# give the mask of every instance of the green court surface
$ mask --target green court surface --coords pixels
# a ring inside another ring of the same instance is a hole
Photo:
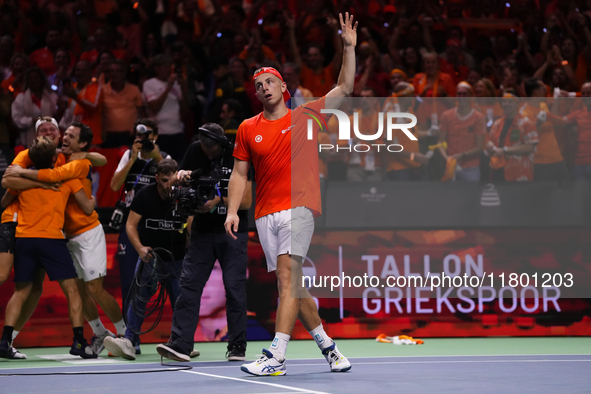
[[[591,337],[576,337],[528,338],[488,337],[490,338],[446,338],[424,339],[425,345],[397,345],[377,342],[371,339],[347,340],[337,340],[338,348],[349,358],[418,357],[480,356],[531,355],[591,355]],[[18,348],[21,352],[27,355],[28,360],[10,360],[0,359],[0,368],[40,368],[82,365],[89,361],[67,355],[70,348],[62,347],[52,348]],[[156,353],[155,344],[141,344],[141,353],[134,362],[108,356],[105,350],[98,359],[91,363],[109,364],[152,363],[160,362],[160,356]],[[323,359],[314,341],[294,341],[290,342],[287,354],[288,360],[307,359]],[[191,362],[208,362],[225,361],[226,343],[196,343],[194,347],[202,353]],[[271,343],[266,342],[248,342],[247,360],[254,360],[260,354],[263,347],[268,347]]]

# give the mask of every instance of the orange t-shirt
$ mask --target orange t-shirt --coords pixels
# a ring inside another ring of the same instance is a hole
[[[104,130],[108,132],[125,132],[130,133],[133,129],[133,124],[138,118],[138,108],[142,107],[143,103],[140,90],[137,86],[130,83],[126,83],[122,91],[118,92],[112,89],[110,82],[103,86],[103,94],[104,98],[103,102]]]
[[[60,188],[60,192],[39,188],[21,191],[19,194],[20,208],[18,224],[15,237],[20,238],[35,238],[64,239],[64,235],[62,232],[64,221],[65,207],[69,196],[84,188],[79,179],[73,179],[64,183]]]
[[[263,113],[242,122],[238,129],[236,143],[234,149],[234,158],[245,161],[252,161],[255,170],[256,192],[256,200],[255,219],[277,212],[301,206],[311,209],[316,217],[321,213],[318,155],[318,127],[313,121],[313,139],[307,140],[307,120],[312,118],[305,113],[319,113],[324,106],[325,97],[292,110],[288,109],[288,113],[283,117],[273,121],[265,119]]]
[[[484,136],[486,131],[485,127],[484,116],[479,112],[473,108],[468,114],[462,117],[458,114],[457,107],[446,111],[442,114],[439,127],[441,131],[446,132],[447,154],[450,156],[473,149],[476,145],[476,137],[480,135]],[[480,159],[478,155],[475,157],[466,157],[458,159],[458,164],[463,168],[479,167],[480,163]]]
[[[534,152],[527,155],[506,155],[506,163],[504,171],[506,181],[533,181]],[[504,146],[509,147],[524,144],[538,144],[538,136],[534,126],[528,119],[518,115],[514,119],[505,137]],[[507,117],[503,117],[494,122],[491,131],[491,140],[497,147],[499,146],[500,138],[506,118]]]
[[[103,99],[104,101],[101,85],[97,82],[90,82],[87,86],[82,89],[78,95],[78,97],[96,105],[94,109],[87,111],[78,104],[76,104],[74,111],[74,118],[79,120],[83,123],[90,127],[93,133],[93,144],[102,144],[102,115]]]
[[[434,97],[438,96],[438,92],[436,91],[435,87],[441,87],[446,93],[448,97],[454,97],[456,92],[456,86],[452,78],[449,74],[440,71],[433,85],[433,89],[428,90],[423,96],[423,91],[425,90],[427,83],[427,77],[425,73],[419,73],[415,74],[414,78],[412,83],[415,88],[415,93],[422,96],[429,97]]]
[[[12,222],[18,222],[19,201],[20,200],[16,199],[4,210],[0,219],[1,223]],[[28,168],[32,166],[32,163],[28,155],[28,148],[27,150],[22,151],[17,155],[12,164],[18,165],[23,168]],[[55,165],[57,167],[66,164],[66,159],[64,155],[60,153],[57,158]],[[14,196],[19,192],[9,190]]]
[[[551,164],[560,162],[564,160],[559,148],[552,123],[546,120],[537,130],[539,138],[539,142],[536,147],[536,151],[534,157],[534,164]],[[537,116],[541,109],[526,104],[519,109],[521,114],[529,119],[534,125],[537,121]]]
[[[38,172],[38,180],[45,182],[58,182],[73,179],[79,179],[82,183],[85,193],[89,199],[92,194],[92,166],[89,160],[84,159],[82,160],[75,160],[57,168],[51,169],[43,169]],[[74,197],[70,196],[66,206],[64,231],[69,236],[74,236],[83,233],[96,227],[100,224],[97,212],[95,210],[89,217],[84,213],[77,203]]]
[[[364,153],[363,148],[358,152],[353,149],[348,154],[349,160],[348,165],[358,165],[368,170],[374,171],[372,167],[382,168],[382,159],[386,153],[386,148],[382,147],[379,151],[375,150],[370,150]],[[369,115],[364,115],[363,111],[358,111],[358,120],[357,124],[359,133],[363,135],[373,135],[379,130],[379,108],[369,112]],[[386,133],[383,131],[387,129],[385,123],[386,116],[383,117],[382,134],[378,139],[370,141],[364,141],[357,138],[354,132],[354,115],[350,115],[349,118],[351,128],[350,133],[354,145],[362,144],[366,145],[375,144],[384,144]],[[340,146],[347,145],[344,140],[345,144],[341,143]],[[368,160],[373,161],[372,165]]]
[[[578,129],[577,138],[577,149],[575,157],[575,165],[591,165],[591,114],[586,107],[585,107],[566,116],[567,122],[571,124],[576,124]]]
[[[324,68],[320,74],[316,74],[313,70],[304,65],[302,65],[300,77],[301,85],[312,92],[315,97],[321,97],[327,94],[332,89],[334,84],[336,83],[334,75],[334,63],[331,62],[328,66]]]

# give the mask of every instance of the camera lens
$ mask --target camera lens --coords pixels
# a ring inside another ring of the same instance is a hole
[[[147,139],[145,139],[141,141],[142,145],[142,150],[146,151],[147,152],[152,152],[154,149],[154,144],[151,140]]]

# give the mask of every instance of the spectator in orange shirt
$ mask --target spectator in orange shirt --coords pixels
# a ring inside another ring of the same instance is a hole
[[[262,66],[263,63],[272,62],[277,62],[275,55],[271,49],[262,43],[261,39],[257,30],[255,30],[251,36],[249,42],[248,46],[237,56],[245,62],[251,69],[255,69]]]
[[[415,88],[415,93],[420,96],[425,97],[451,97],[455,96],[455,85],[451,76],[450,75],[439,70],[438,57],[436,53],[429,52],[423,55],[423,64],[424,72],[416,74],[413,80],[413,84]]]
[[[539,138],[534,158],[534,180],[569,180],[570,176],[566,162],[563,157],[559,148],[556,138],[554,128],[551,122],[547,120],[547,106],[545,102],[547,94],[546,85],[538,78],[531,78],[525,81],[524,87],[527,95],[530,99],[520,108],[520,113],[532,122],[535,122]]]
[[[393,135],[393,143],[402,145],[405,148],[400,152],[387,154],[387,171],[388,179],[394,181],[427,180],[426,166],[429,162],[429,158],[425,155],[419,152],[419,145],[418,141],[412,140],[400,129],[395,129]],[[413,85],[406,81],[399,81],[395,87],[393,94],[396,98],[396,102],[392,103],[389,98],[383,111],[387,113],[388,111],[413,113],[412,106],[414,99],[414,89]],[[397,122],[403,123],[407,123],[408,119],[398,117]],[[413,131],[417,131],[415,127]]]
[[[325,67],[323,51],[319,45],[312,44],[307,47],[305,61],[301,58],[295,34],[295,22],[293,18],[289,18],[286,22],[288,27],[291,50],[295,63],[301,67],[301,72],[300,76],[302,86],[310,90],[315,97],[322,97],[331,90],[336,82],[337,73],[341,66],[343,53],[338,30],[339,26],[335,18],[329,17],[328,22],[334,32],[333,37],[335,52],[332,61]]]
[[[122,146],[128,146],[132,144],[134,139],[134,130],[133,125],[135,121],[141,117],[145,117],[141,93],[138,87],[126,81],[126,74],[127,68],[125,64],[122,60],[114,60],[109,66],[110,81],[104,86],[103,91],[104,98],[103,107],[103,125],[105,137],[103,144],[103,148],[114,148]]]
[[[89,51],[83,52],[80,57],[80,60],[86,60],[92,64],[96,62],[99,56],[99,54],[105,51],[109,51],[118,59],[123,59],[127,58],[127,53],[125,50],[117,48],[116,34],[113,29],[105,28],[99,28],[95,30],[94,39],[94,48]]]
[[[50,27],[47,31],[45,42],[46,42],[46,47],[34,51],[30,56],[30,61],[32,66],[37,66],[42,69],[46,76],[52,75],[57,71],[54,62],[54,54],[62,45],[62,30],[58,27]],[[70,53],[70,67],[72,67],[75,61],[75,57],[73,53]]]
[[[532,181],[534,169],[534,147],[538,142],[538,136],[533,123],[519,113],[519,100],[514,93],[506,93],[503,97],[502,104],[504,116],[493,123],[491,134],[491,140],[486,143],[486,153],[491,157],[492,181]]]
[[[575,111],[564,118],[566,122],[577,126],[577,146],[574,164],[574,180],[591,180],[591,82],[586,82],[581,89],[581,94],[584,99],[584,108]]]
[[[382,148],[379,153],[373,149],[365,152],[350,151],[347,173],[347,181],[379,181],[383,180],[383,172],[386,165],[386,151]],[[361,98],[359,103],[360,109],[358,120],[358,129],[361,134],[373,134],[379,129],[379,102],[375,96],[375,91],[369,87],[365,87],[360,92]],[[360,141],[352,131],[353,145],[365,143],[364,141]],[[354,128],[354,117],[349,115],[351,127]],[[374,142],[377,144],[381,143],[383,138]]]
[[[500,100],[496,98],[496,90],[492,81],[486,78],[481,78],[474,86],[474,90],[476,98],[477,109],[485,116],[487,128],[490,128],[495,120],[499,118],[503,115],[503,111],[499,103]]]
[[[456,86],[457,107],[443,112],[440,122],[440,130],[438,143],[447,142],[447,148],[439,147],[439,151],[448,163],[450,159],[454,159],[458,162],[453,180],[476,182],[480,180],[480,161],[479,157],[484,147],[484,140],[486,130],[484,116],[473,107],[473,99],[474,93],[472,87],[466,82],[461,82]]]
[[[74,75],[78,81],[75,87],[71,85],[64,87],[64,94],[72,100],[69,111],[73,110],[71,119],[88,125],[93,131],[94,137],[93,144],[98,145],[102,143],[102,122],[103,98],[102,86],[92,76],[92,68],[90,62],[83,60],[79,60],[74,70]],[[67,123],[71,123],[68,118],[63,120]]]

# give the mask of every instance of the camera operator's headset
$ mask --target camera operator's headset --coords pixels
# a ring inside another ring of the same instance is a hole
[[[225,149],[229,147],[230,146],[230,142],[226,136],[224,135],[222,136],[212,131],[202,127],[199,127],[198,130],[200,134],[205,136],[219,143],[221,147]]]

